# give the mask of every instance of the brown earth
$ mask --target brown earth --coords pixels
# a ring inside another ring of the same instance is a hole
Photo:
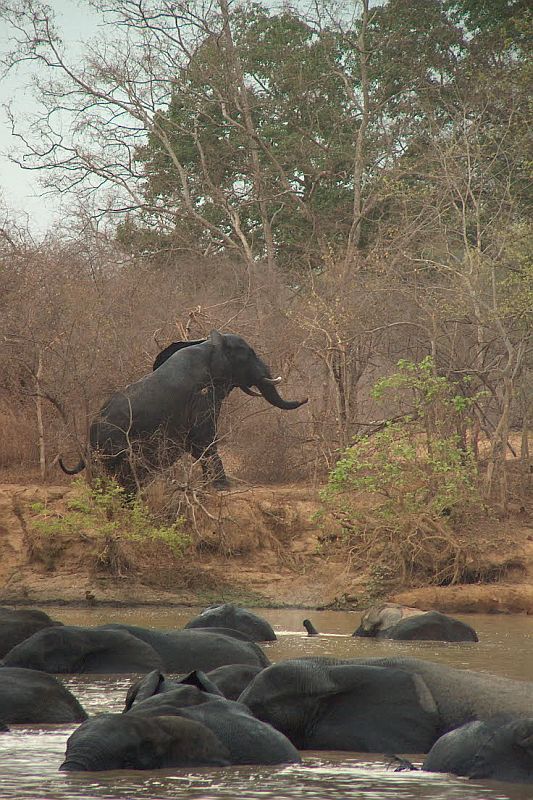
[[[246,488],[204,495],[196,508],[191,547],[186,558],[173,558],[160,542],[123,542],[104,537],[84,528],[60,533],[37,531],[34,522],[43,506],[60,517],[75,492],[71,485],[0,484],[0,602],[18,603],[121,604],[199,604],[221,600],[242,602],[249,605],[353,608],[368,605],[368,576],[355,573],[343,551],[329,547],[324,531],[312,516],[320,508],[316,488],[299,485]],[[493,553],[486,570],[501,578],[497,582],[411,589],[391,594],[388,599],[425,609],[431,608],[449,612],[533,613],[533,528],[523,518],[505,521],[513,546],[505,553]]]

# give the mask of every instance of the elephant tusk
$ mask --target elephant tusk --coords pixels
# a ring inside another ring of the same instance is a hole
[[[283,380],[281,376],[279,376],[275,378],[264,378],[263,377],[262,382],[270,384],[280,384]]]

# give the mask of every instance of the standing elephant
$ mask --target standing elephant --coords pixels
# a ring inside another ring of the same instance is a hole
[[[486,721],[474,721],[448,733],[438,739],[428,754],[421,769],[434,772],[447,772],[475,779],[492,779],[502,781],[525,783],[533,783],[533,718],[524,719],[493,719]]]
[[[400,640],[425,640],[455,642],[478,642],[478,637],[475,630],[467,624],[437,611],[426,612],[421,610],[391,603],[387,603],[372,607],[363,614],[360,625],[352,636]]]
[[[256,387],[267,402],[283,410],[296,409],[308,400],[288,402],[282,399],[274,386],[282,379],[273,379],[267,366],[241,336],[212,331],[207,340],[174,343],[159,354],[154,363],[154,371],[119,392],[112,395],[90,427],[90,450],[100,457],[106,470],[115,477],[129,493],[133,493],[152,471],[172,464],[183,451],[188,452],[201,463],[205,477],[216,487],[222,488],[228,485],[222,462],[217,451],[217,421],[223,401],[235,387],[255,396],[252,386]],[[61,468],[68,474],[76,474],[86,466],[83,458],[74,468],[69,469],[59,460]]]
[[[218,627],[234,629],[242,632],[253,641],[257,642],[276,641],[277,637],[271,625],[263,618],[247,610],[230,603],[220,605],[207,608],[199,615],[191,620],[185,625],[185,629],[200,628],[214,628]]]

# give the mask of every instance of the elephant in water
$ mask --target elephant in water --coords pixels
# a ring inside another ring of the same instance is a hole
[[[362,752],[427,752],[440,733],[437,709],[430,692],[422,679],[401,669],[389,669],[381,666],[363,665],[326,659],[298,659],[278,663],[264,670],[256,677],[239,698],[239,702],[247,706],[257,718],[269,723],[287,736],[298,749],[333,750],[346,750]]]
[[[427,640],[457,642],[478,642],[478,637],[474,629],[465,623],[436,611],[425,612],[418,609],[399,605],[392,603],[386,603],[381,605],[373,606],[363,614],[360,625],[352,636],[382,638],[400,640]]]
[[[239,698],[258,717],[284,732],[297,747],[304,749],[332,749],[374,752],[427,752],[439,736],[472,720],[489,718],[497,714],[510,714],[522,717],[530,716],[533,703],[533,683],[527,683],[411,658],[377,658],[340,661],[324,658],[310,658],[277,663],[259,673]]]
[[[144,676],[129,687],[126,696],[125,712],[141,701],[153,696],[171,691],[183,685],[193,685],[205,691],[233,700],[237,699],[256,676],[264,667],[241,664],[229,664],[204,673],[196,670],[177,680],[168,679],[161,671],[155,670]],[[201,682],[198,681],[198,675],[202,676]]]
[[[87,714],[74,696],[61,682],[51,675],[32,669],[0,667],[0,718],[3,722],[15,724],[56,724],[78,722],[87,719]]]
[[[228,664],[245,664],[262,668],[268,666],[270,662],[260,646],[238,631],[227,628],[208,628],[164,631],[114,623],[100,627],[101,630],[123,630],[147,643],[158,653],[162,660],[162,670],[180,673],[198,669],[206,672]]]
[[[63,624],[52,619],[44,612],[34,609],[15,609],[4,607],[0,607],[0,659],[15,646],[36,632],[46,627],[59,626]]]
[[[473,721],[442,736],[432,747],[423,764],[422,769],[435,772],[447,772],[475,779],[491,779],[510,782],[533,783],[533,716],[526,719],[493,719],[485,721]]]
[[[173,767],[208,766],[225,766],[231,763],[228,750],[207,727],[195,721],[173,716],[128,717],[118,714],[103,714],[84,723],[69,737],[64,761],[60,767],[60,771],[94,771],[128,769],[159,769]]]
[[[34,634],[11,650],[4,658],[4,665],[12,667],[23,667],[51,673],[112,673],[143,672],[162,667],[161,657],[151,645],[123,630],[108,630],[65,625],[65,626],[46,628]]]
[[[262,667],[268,666],[270,662],[258,645],[243,638],[241,633],[233,631],[183,630],[166,632],[134,626],[110,625],[96,628],[69,626],[45,629],[35,634],[10,651],[4,659],[6,665],[32,668],[54,673],[106,673],[145,672],[157,669],[167,669],[174,672],[187,672],[193,669],[211,670],[226,664],[245,664]]]
[[[207,608],[199,615],[191,620],[185,625],[185,629],[196,628],[213,628],[220,627],[234,629],[242,632],[252,640],[257,642],[276,641],[277,637],[272,627],[266,620],[254,613],[230,603],[220,605]]]
[[[223,698],[202,672],[195,672],[186,677],[188,682],[162,694],[156,694],[140,702],[136,702],[123,716],[128,717],[143,717],[155,715],[178,715],[199,722],[209,728],[228,749],[232,764],[263,764],[300,763],[300,756],[287,737],[273,727],[257,719],[245,705]]]
[[[153,372],[111,396],[89,428],[90,451],[100,458],[105,469],[118,480],[128,493],[134,493],[150,474],[173,463],[181,453],[188,452],[201,463],[205,478],[218,488],[225,488],[228,483],[217,448],[217,422],[223,400],[237,387],[249,395],[261,396],[270,404],[283,410],[295,409],[308,401],[284,401],[275,389],[281,378],[273,378],[269,369],[242,337],[213,331],[206,340],[173,343],[157,356]],[[87,465],[84,458],[73,468],[66,468],[60,458],[59,463],[66,474],[77,474]],[[254,385],[260,392],[251,390]]]

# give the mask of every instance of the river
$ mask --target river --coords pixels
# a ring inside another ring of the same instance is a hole
[[[105,773],[67,774],[58,772],[67,739],[76,725],[62,726],[13,726],[10,734],[0,735],[0,799],[7,800],[207,800],[429,800],[533,800],[533,787],[484,781],[473,781],[441,774],[419,773],[394,773],[384,757],[342,752],[304,752],[302,765],[271,767],[239,767],[154,771],[118,771]],[[263,646],[269,658],[274,661],[306,655],[349,657],[408,655],[523,680],[533,680],[533,616],[459,616],[477,630],[481,642],[474,644],[457,644],[422,642],[401,643],[352,638],[351,633],[359,625],[360,614],[353,612],[310,612],[298,610],[256,609],[273,625],[280,641]],[[180,628],[199,609],[151,608],[113,609],[99,606],[85,609],[46,608],[47,613],[67,624],[96,625],[112,621],[157,628]],[[89,713],[122,710],[126,690],[134,676],[70,676],[62,678]],[[309,638],[301,625],[307,615],[323,635]],[[421,757],[412,759],[419,764]]]

